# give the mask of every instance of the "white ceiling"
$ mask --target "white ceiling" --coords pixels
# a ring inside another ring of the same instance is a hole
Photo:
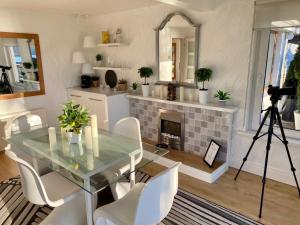
[[[103,14],[120,11],[145,7],[153,5],[158,4],[158,2],[154,0],[0,0],[0,8],[6,8],[19,9],[39,11],[44,12],[64,14],[99,14]]]

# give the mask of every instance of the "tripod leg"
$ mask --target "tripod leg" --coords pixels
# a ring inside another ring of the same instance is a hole
[[[234,179],[235,180],[237,179],[244,165],[247,160],[250,153],[255,143],[255,142],[258,138],[262,128],[270,112],[271,108],[269,108],[266,113],[260,125],[260,126],[255,135],[253,138],[253,140],[249,149],[246,155],[243,159],[243,161]]]
[[[283,143],[285,146],[286,151],[287,153],[291,168],[291,170],[293,174],[298,191],[299,197],[300,195],[300,190],[298,181],[296,175],[296,170],[293,164],[289,150],[288,146],[288,142],[286,138],[282,124],[282,123],[278,109],[276,109],[277,120],[278,120],[279,125],[281,133],[283,139]]]
[[[265,159],[264,172],[262,182],[263,183],[262,188],[260,204],[259,217],[260,219],[262,215],[262,211],[264,196],[266,180],[267,170],[268,163],[269,153],[271,146],[272,137],[273,133],[273,127],[276,114],[275,109],[274,111],[274,106],[272,106],[270,119],[270,123],[268,131],[268,137],[266,149],[266,155]]]

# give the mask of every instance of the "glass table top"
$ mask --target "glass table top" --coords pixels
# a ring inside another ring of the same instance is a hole
[[[138,157],[141,151],[138,140],[133,139],[103,130],[99,130],[99,134],[97,138],[92,138],[92,149],[86,148],[85,138],[82,134],[82,141],[78,144],[70,144],[65,136],[60,133],[60,128],[56,128],[56,134],[57,144],[54,149],[50,149],[48,128],[41,128],[36,130],[12,135],[10,141],[13,150],[21,151],[40,161],[45,160],[49,161],[50,167],[81,187],[90,192],[95,193],[120,180],[126,180],[129,176],[129,171],[122,175],[118,175],[118,170],[122,167],[129,164],[131,155]],[[143,144],[143,158],[140,163],[135,166],[135,171],[167,154],[168,150],[155,147],[148,144]],[[83,182],[87,180],[91,182],[87,187]]]

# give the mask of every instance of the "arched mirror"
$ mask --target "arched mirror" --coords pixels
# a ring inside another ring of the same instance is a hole
[[[45,94],[45,93],[42,64],[39,41],[39,38],[37,34],[18,33],[0,32],[0,100],[32,96]]]
[[[170,82],[174,82],[181,86],[197,87],[194,73],[198,65],[199,37],[200,25],[195,24],[191,19],[181,12],[175,12],[168,15],[159,26],[156,30],[157,46],[157,66],[159,78],[158,84],[166,84]]]

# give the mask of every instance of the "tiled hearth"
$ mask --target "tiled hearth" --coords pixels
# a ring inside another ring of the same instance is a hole
[[[220,110],[202,108],[191,105],[183,104],[184,105],[170,103],[166,101],[162,102],[156,101],[149,99],[130,98],[130,112],[131,116],[137,117],[140,120],[141,126],[142,137],[152,141],[157,142],[158,138],[158,123],[159,109],[166,109],[184,113],[185,119],[185,134],[184,151],[203,156],[209,144],[212,139],[219,143],[222,147],[218,156],[218,160],[226,161],[227,153],[227,147],[228,149],[231,134],[232,120],[232,115],[233,113]]]

